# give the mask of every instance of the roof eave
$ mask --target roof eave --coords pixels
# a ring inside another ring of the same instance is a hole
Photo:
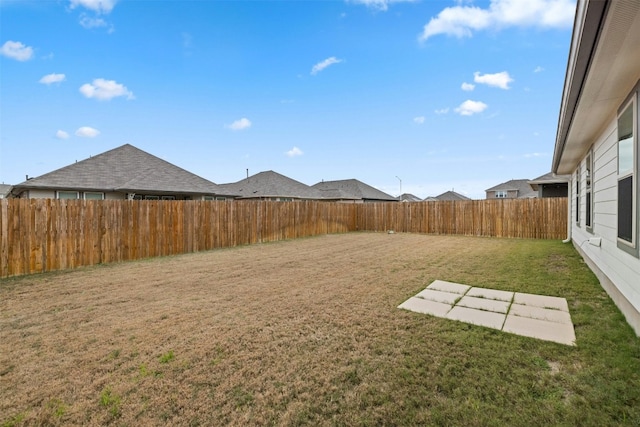
[[[599,36],[611,2],[605,1],[578,0],[571,43],[559,115],[552,167],[552,173],[562,173],[566,171],[558,172],[561,166],[563,153],[566,145],[567,139],[588,74],[593,59]]]

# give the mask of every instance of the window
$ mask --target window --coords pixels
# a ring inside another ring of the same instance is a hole
[[[219,201],[223,201],[226,200],[226,197],[218,196],[216,196],[215,200]]]
[[[175,196],[162,196],[161,200],[176,200]]]
[[[618,189],[617,230],[618,246],[624,248],[624,246],[631,248],[636,248],[636,201],[634,196],[636,185],[635,168],[636,170],[635,153],[635,122],[634,117],[635,97],[625,106],[622,112],[618,117]]]
[[[84,199],[87,200],[104,200],[104,193],[100,192],[84,192]]]
[[[585,219],[585,225],[588,231],[593,231],[593,195],[592,187],[593,177],[593,154],[591,151],[587,156],[586,160],[585,169],[585,188],[586,186],[585,195],[586,212]]]
[[[57,199],[79,199],[79,193],[76,191],[58,191],[57,194]]]
[[[159,196],[149,195],[145,195],[144,198],[144,200],[159,200],[160,198]]]
[[[495,197],[498,198],[507,198],[507,191],[496,191],[495,193]]]
[[[580,224],[580,175],[579,171],[580,169],[579,168],[576,172],[574,181],[575,183],[575,221],[579,226]]]

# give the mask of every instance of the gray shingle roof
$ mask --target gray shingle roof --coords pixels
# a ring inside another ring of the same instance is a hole
[[[544,184],[565,183],[570,180],[570,175],[557,175],[551,172],[550,172],[531,180],[527,182],[530,184]]]
[[[513,179],[506,182],[497,185],[486,190],[486,192],[493,191],[512,191],[517,190],[517,197],[520,198],[535,197],[536,193],[528,182],[528,179]]]
[[[312,187],[318,189],[323,193],[325,198],[336,199],[367,200],[382,201],[397,201],[398,199],[388,194],[374,188],[356,179],[349,179],[347,180],[323,181],[313,185]]]
[[[404,193],[398,198],[402,201],[412,202],[423,201],[420,198],[410,193]]]
[[[274,197],[305,199],[318,199],[322,198],[321,192],[307,185],[280,174],[273,171],[263,171],[235,183],[223,184],[219,185],[222,189],[245,198]]]
[[[448,191],[436,196],[435,195],[435,199],[442,201],[452,201],[467,200],[471,200],[471,199],[465,196],[454,191]]]
[[[63,189],[126,192],[150,192],[194,194],[225,194],[218,185],[137,148],[129,144],[122,146],[18,184],[14,188],[19,190],[26,189]]]

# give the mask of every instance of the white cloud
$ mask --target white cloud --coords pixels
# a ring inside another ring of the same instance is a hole
[[[509,89],[509,84],[515,80],[509,76],[508,72],[504,71],[499,73],[491,74],[481,74],[478,72],[474,72],[474,80],[476,83],[485,84],[489,86],[497,87],[505,90]]]
[[[100,100],[109,100],[116,97],[125,96],[130,100],[135,98],[132,92],[127,89],[124,85],[120,84],[113,80],[107,80],[100,78],[93,80],[92,84],[87,83],[81,86],[79,90],[86,98],[94,98]]]
[[[82,137],[93,138],[99,135],[100,131],[91,127],[80,127],[80,128],[76,130],[75,135],[79,137]]]
[[[33,48],[25,45],[23,43],[14,41],[6,41],[0,49],[0,54],[19,61],[27,61],[33,57]]]
[[[489,29],[499,29],[513,26],[547,28],[572,28],[575,12],[575,0],[491,0],[489,7],[485,9],[475,6],[464,6],[460,5],[443,9],[439,14],[427,23],[419,37],[422,42],[435,35],[444,34],[460,38],[472,36],[474,31]]]
[[[373,9],[384,11],[388,10],[388,6],[394,3],[409,2],[413,2],[417,0],[346,0],[356,4],[362,4]]]
[[[226,127],[230,129],[235,131],[242,130],[246,129],[252,126],[252,124],[250,120],[246,118],[242,118],[240,119],[235,121]]]
[[[461,89],[465,91],[473,91],[475,87],[475,85],[470,83],[463,82],[461,86]]]
[[[82,14],[79,21],[80,25],[86,29],[105,27],[108,25],[106,21],[104,19],[91,17],[85,14]]]
[[[55,135],[57,139],[67,139],[69,138],[69,134],[66,132],[62,130],[58,130]]]
[[[419,124],[424,124],[425,120],[425,117],[423,116],[418,116],[413,119],[414,123]]]
[[[107,14],[111,12],[117,1],[118,0],[70,0],[70,5],[71,9],[75,9],[76,7],[80,6],[93,11],[99,13]]]
[[[544,68],[540,66],[537,66],[533,71],[534,73],[538,73],[544,71]]]
[[[289,150],[286,152],[284,153],[289,157],[294,157],[303,155],[303,151],[298,148],[299,147],[294,146],[291,150]]]
[[[449,107],[435,110],[435,113],[439,115],[446,114],[449,112]]]
[[[311,75],[315,75],[330,66],[344,61],[335,57],[330,57],[318,63],[313,66],[311,71]]]
[[[48,84],[59,83],[65,80],[65,74],[59,74],[54,73],[43,76],[39,81],[39,83],[50,85]]]
[[[488,105],[480,101],[467,100],[454,110],[459,114],[465,116],[470,116],[474,114],[483,112],[488,106]]]

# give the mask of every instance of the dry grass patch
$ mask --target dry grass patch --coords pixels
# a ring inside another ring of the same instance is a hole
[[[0,281],[0,425],[107,425],[364,425],[375,424],[504,425],[526,420],[528,425],[602,425],[640,421],[638,396],[639,342],[571,247],[558,242],[412,235],[355,233],[260,245],[12,279]],[[491,288],[567,297],[576,326],[577,349],[512,335],[470,325],[398,310],[396,306],[437,278]],[[603,330],[592,314],[608,325]],[[613,327],[618,336],[607,336]]]

